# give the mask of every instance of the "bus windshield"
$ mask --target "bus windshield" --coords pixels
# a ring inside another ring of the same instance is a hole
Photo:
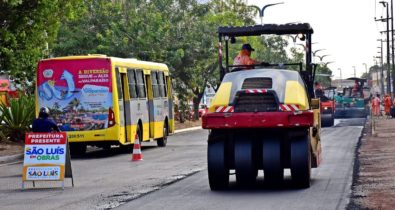
[[[59,60],[44,60],[39,63],[37,73],[37,79],[38,107],[47,107],[50,109],[52,118],[58,125],[62,131],[79,131],[104,129],[108,127],[108,121],[109,115],[112,111],[112,93],[111,70],[111,64],[109,60],[98,58],[90,58],[91,59]]]

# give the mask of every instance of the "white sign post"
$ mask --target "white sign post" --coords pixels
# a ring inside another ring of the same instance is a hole
[[[57,132],[53,133],[26,133],[25,140],[24,161],[23,166],[22,185],[22,189],[24,189],[24,181],[33,181],[33,187],[35,187],[35,181],[62,181],[62,187],[64,190],[64,178],[67,177],[72,178],[72,185],[74,186],[71,170],[71,166],[70,157],[68,149],[67,134],[64,132]]]

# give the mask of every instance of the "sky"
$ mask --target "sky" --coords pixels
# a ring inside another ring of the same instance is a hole
[[[356,76],[360,76],[366,71],[364,63],[366,63],[368,68],[374,64],[373,56],[379,56],[379,50],[380,42],[376,40],[381,38],[386,39],[386,34],[381,35],[380,32],[386,29],[386,23],[374,21],[375,15],[377,18],[386,17],[386,9],[378,2],[381,0],[280,0],[276,1],[272,0],[267,1],[259,0],[248,0],[246,4],[259,6],[261,8],[265,5],[280,2],[284,2],[284,4],[274,6],[266,8],[263,20],[264,24],[274,23],[279,24],[289,23],[293,22],[310,23],[314,31],[312,37],[312,41],[317,43],[313,45],[313,51],[320,49],[326,49],[316,53],[321,56],[327,54],[331,55],[323,58],[324,62],[334,61],[327,66],[333,71],[334,79],[339,79],[341,71],[343,79],[354,76],[354,65],[356,70]],[[257,15],[257,22],[260,23],[259,15]],[[320,59],[316,57],[316,62]]]

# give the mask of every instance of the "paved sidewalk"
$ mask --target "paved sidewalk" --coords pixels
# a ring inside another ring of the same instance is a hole
[[[394,209],[395,203],[395,119],[375,119],[374,121],[370,120],[365,128],[364,135],[359,145],[356,159],[351,201],[347,209]]]

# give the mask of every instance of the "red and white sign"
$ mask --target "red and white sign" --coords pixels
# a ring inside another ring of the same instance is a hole
[[[267,89],[248,89],[247,88],[246,93],[267,93]]]
[[[234,112],[234,107],[232,106],[219,106],[217,107],[215,112],[224,113],[229,113]]]
[[[67,134],[64,132],[58,132],[56,133],[26,133],[25,140],[24,160],[23,167],[23,181],[46,180],[63,180],[64,178],[65,165],[67,150]]]
[[[299,105],[291,104],[280,104],[280,110],[285,111],[298,111],[299,109]]]

